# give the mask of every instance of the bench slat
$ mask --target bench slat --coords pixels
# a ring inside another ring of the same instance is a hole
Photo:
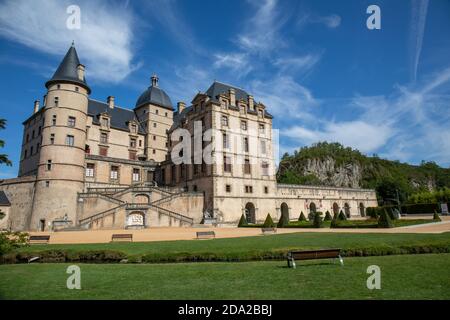
[[[288,267],[296,267],[295,260],[302,260],[325,259],[334,259],[338,258],[342,266],[343,264],[343,260],[340,254],[341,249],[323,249],[319,250],[315,250],[295,251],[290,251],[287,257],[288,263]]]

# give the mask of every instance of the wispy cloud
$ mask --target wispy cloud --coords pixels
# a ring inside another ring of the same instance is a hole
[[[321,57],[321,54],[316,54],[310,53],[302,56],[288,57],[280,57],[274,60],[274,65],[279,67],[280,71],[284,73],[289,72],[296,72],[297,74],[301,72],[305,72],[312,69],[319,61]]]
[[[239,71],[239,76],[243,76],[247,74],[251,71],[252,67],[249,62],[248,55],[245,53],[218,53],[214,55],[215,60],[214,63],[214,67],[219,68],[227,68],[233,71]]]
[[[413,81],[416,81],[417,77],[418,67],[422,48],[424,33],[426,22],[427,11],[428,11],[429,0],[412,0],[411,5],[411,15],[410,38],[411,66],[411,76]]]
[[[134,19],[132,11],[125,6],[117,4],[95,2],[84,0],[77,2],[81,10],[81,29],[70,30],[66,26],[66,21],[69,15],[66,11],[67,7],[73,3],[67,0],[38,0],[34,1],[20,0],[8,0],[0,3],[0,35],[14,41],[36,50],[57,56],[59,59],[68,49],[74,39],[82,61],[87,67],[87,73],[88,81],[92,79],[110,82],[117,82],[128,76],[137,66],[133,64],[133,52],[132,47],[134,28]]]
[[[299,16],[296,23],[298,28],[302,28],[308,24],[321,24],[331,29],[333,29],[339,27],[341,23],[341,18],[339,15],[335,14],[331,14],[326,16],[322,16],[308,12],[302,11]]]

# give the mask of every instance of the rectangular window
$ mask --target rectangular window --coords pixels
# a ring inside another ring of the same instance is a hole
[[[36,138],[35,137],[35,132],[33,129],[32,134],[32,139]]]
[[[88,163],[86,167],[86,177],[94,177],[95,169],[95,165],[91,163]]]
[[[253,193],[253,189],[252,186],[246,185],[245,188],[245,193]]]
[[[56,125],[56,121],[57,117],[58,116],[54,115],[52,117],[52,125],[55,126]]]
[[[224,127],[228,127],[228,117],[226,116],[222,116],[221,119],[221,126]]]
[[[243,142],[243,151],[245,152],[249,152],[249,139],[248,137],[244,137]]]
[[[26,137],[26,142],[29,142],[29,134],[27,134]]]
[[[250,161],[249,159],[245,159],[244,162],[244,174],[251,174],[251,168]]]
[[[54,100],[55,107],[57,107],[59,102],[59,98],[57,97],[55,97]]]
[[[226,192],[229,193],[231,192],[231,185],[227,184],[225,187]]]
[[[24,155],[24,159],[26,159],[28,155],[27,154],[27,149],[25,149]]]
[[[130,147],[132,148],[136,148],[137,144],[137,140],[135,138],[131,138],[130,141]]]
[[[104,147],[99,147],[99,154],[100,156],[104,156],[106,157],[108,153],[108,148]]]
[[[247,129],[247,121],[241,121],[241,129],[244,131],[248,130]]]
[[[55,134],[51,134],[50,137],[50,144],[52,144],[52,146],[55,142]]]
[[[101,121],[101,126],[104,127],[109,127],[109,120],[106,118],[102,118]]]
[[[50,185],[50,181],[45,181],[45,186],[48,188]]]
[[[33,154],[33,146],[31,146],[30,151],[30,156],[34,155]]]
[[[142,147],[142,140],[139,140],[139,147]]]
[[[111,166],[110,177],[111,180],[118,180],[119,172],[119,167],[117,166]]]
[[[222,134],[223,142],[223,149],[228,149],[229,147],[229,142],[228,135],[225,133]]]
[[[141,181],[140,180],[140,169],[133,169],[132,177],[132,181],[135,182]]]
[[[259,133],[262,135],[266,134],[265,133],[265,128],[264,124],[259,124]]]
[[[232,170],[231,158],[229,156],[225,156],[223,157],[224,165],[224,172],[231,172]]]
[[[47,171],[51,171],[52,167],[52,160],[47,160]]]
[[[258,110],[258,113],[259,117],[263,117],[263,111],[262,110]]]
[[[69,116],[68,119],[68,126],[71,127],[75,127],[76,122],[76,118],[71,116]]]
[[[107,142],[108,144],[108,134],[106,133],[101,133],[100,136],[100,143],[106,144]]]
[[[263,162],[262,165],[262,175],[266,175],[265,176],[269,175],[269,164],[267,162]]]
[[[264,154],[265,156],[266,152],[266,145],[265,140],[261,140],[260,142],[261,154]]]
[[[268,187],[266,186],[264,186],[264,193],[267,194],[269,193]]]
[[[66,138],[66,145],[70,146],[74,146],[74,136],[70,135],[67,135]]]
[[[129,159],[132,160],[137,160],[137,155],[135,151],[130,151],[129,154]]]
[[[132,126],[131,124],[131,131],[132,133],[136,133],[137,131],[137,127],[134,123]]]

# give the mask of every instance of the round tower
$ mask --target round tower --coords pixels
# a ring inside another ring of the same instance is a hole
[[[80,62],[73,43],[53,76],[46,84],[47,92],[44,110],[44,122],[42,130],[42,140],[31,220],[29,226],[30,230],[49,230],[54,220],[66,219],[76,225],[77,194],[84,190],[86,130],[88,106],[88,99],[90,91],[84,76],[84,67]]]

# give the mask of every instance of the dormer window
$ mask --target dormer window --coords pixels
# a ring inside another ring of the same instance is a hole
[[[263,110],[261,109],[259,109],[258,112],[259,117],[263,117]]]
[[[228,117],[226,116],[222,116],[221,119],[221,126],[224,127],[228,127]]]
[[[109,127],[109,119],[105,118],[101,118],[101,126],[104,127]]]
[[[137,125],[136,124],[132,124],[131,127],[130,131],[132,132],[130,133],[137,133]]]

